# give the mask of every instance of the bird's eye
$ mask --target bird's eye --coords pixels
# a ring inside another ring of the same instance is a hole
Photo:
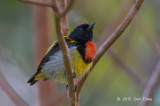
[[[80,27],[79,32],[82,32],[84,30],[81,28]]]

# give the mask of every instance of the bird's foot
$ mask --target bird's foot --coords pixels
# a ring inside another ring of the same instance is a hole
[[[77,85],[75,85],[74,93],[75,92],[77,92]]]
[[[74,93],[75,92],[77,92],[77,85],[75,85]],[[68,90],[68,85],[66,85],[66,90]]]
[[[73,72],[73,79],[76,78],[76,74],[77,73]],[[64,73],[64,78],[66,78],[66,73]]]
[[[64,78],[66,78],[66,71],[64,74]]]
[[[77,73],[73,72],[73,79],[76,78],[76,74]]]
[[[68,90],[68,83],[66,86],[66,90]]]

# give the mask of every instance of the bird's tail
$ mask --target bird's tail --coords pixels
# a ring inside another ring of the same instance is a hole
[[[32,85],[34,84],[41,79],[46,79],[46,75],[42,72],[37,72],[39,73],[36,73],[29,79],[27,83],[31,83],[29,84]]]

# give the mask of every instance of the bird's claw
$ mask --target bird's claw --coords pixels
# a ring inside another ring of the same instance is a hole
[[[74,93],[75,92],[77,92],[77,85],[75,85]]]
[[[77,73],[73,72],[73,78],[76,78],[76,74]]]
[[[75,92],[77,92],[77,85],[75,85],[74,93]],[[68,85],[66,85],[66,90],[68,90]]]
[[[73,72],[73,79],[76,78],[76,74],[77,73]],[[64,78],[66,78],[66,73],[64,73]]]
[[[66,90],[68,90],[68,85],[66,85]]]

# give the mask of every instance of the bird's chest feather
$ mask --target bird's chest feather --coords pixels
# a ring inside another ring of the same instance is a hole
[[[90,67],[91,69],[92,63],[92,62],[95,56],[96,48],[95,44],[92,42],[90,41],[86,43],[84,47],[81,46],[77,48],[79,50],[75,50],[73,54],[75,55],[71,56],[73,70],[75,71],[77,75],[82,75],[88,71],[89,71]]]
[[[82,77],[90,68],[92,66],[92,62],[88,63],[85,62],[82,57],[80,53],[76,50],[75,49],[73,54],[75,54],[71,56],[71,61],[72,67],[75,73],[76,73],[76,77],[79,78],[77,77]]]
[[[94,57],[95,57],[96,47],[94,43],[90,41],[89,41],[84,45],[86,46],[85,49],[85,60],[89,61],[93,61]]]
[[[79,52],[81,56],[86,64],[92,62],[94,59],[96,51],[96,47],[95,44],[91,41],[86,42],[84,45],[80,45],[77,49]]]

